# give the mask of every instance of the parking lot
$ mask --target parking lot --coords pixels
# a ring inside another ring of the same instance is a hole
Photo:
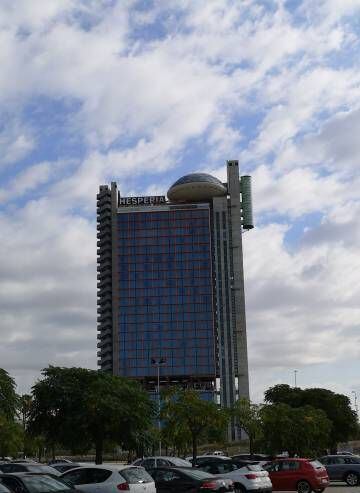
[[[333,482],[325,491],[328,493],[360,493],[360,486],[352,487],[347,486],[346,483],[342,482]]]

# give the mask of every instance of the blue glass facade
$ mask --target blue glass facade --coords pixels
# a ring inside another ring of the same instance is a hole
[[[166,362],[160,373],[170,377],[185,376],[208,377],[215,376],[214,334],[210,224],[210,211],[208,206],[197,207],[164,209],[157,211],[121,211],[117,214],[118,308],[119,370],[120,375],[141,378],[156,376],[156,370],[151,364],[151,358],[165,358]]]

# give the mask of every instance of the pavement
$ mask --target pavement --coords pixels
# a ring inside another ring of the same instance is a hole
[[[360,485],[352,487],[348,486],[345,482],[332,482],[328,488],[327,487],[324,493],[360,493]]]
[[[327,487],[324,493],[360,493],[360,485],[353,487],[348,486],[345,482],[332,482],[329,487]],[[293,492],[281,492],[284,493],[295,493]]]

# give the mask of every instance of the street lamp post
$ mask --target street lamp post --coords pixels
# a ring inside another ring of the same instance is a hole
[[[157,368],[157,389],[158,411],[158,420],[159,442],[159,455],[161,456],[162,451],[161,434],[161,419],[160,415],[161,411],[160,385],[160,367],[165,365],[166,363],[166,359],[164,358],[152,358],[151,360],[151,364]]]
[[[294,372],[294,388],[297,388],[297,374],[298,370],[295,369]]]

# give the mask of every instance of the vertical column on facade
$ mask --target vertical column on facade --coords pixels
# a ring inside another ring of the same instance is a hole
[[[234,325],[234,345],[236,348],[236,375],[238,379],[238,397],[244,397],[249,398],[249,386],[248,367],[247,344],[245,306],[243,262],[242,241],[242,220],[240,196],[240,191],[239,170],[238,161],[228,161],[227,166],[229,201],[229,216],[231,216],[231,244],[232,266],[233,270],[232,275],[232,306]]]
[[[118,291],[119,287],[118,272],[119,274],[118,262],[119,258],[118,253],[118,227],[117,218],[119,202],[119,195],[116,182],[111,182],[111,206],[112,222],[111,226],[112,230],[112,285],[112,302],[113,306],[112,317],[112,325],[113,329],[112,338],[112,359],[113,365],[112,370],[114,375],[119,375],[119,371],[120,363],[119,359],[120,355],[119,346],[119,302]]]
[[[97,327],[98,333],[97,337],[98,341],[97,345],[98,349],[97,356],[99,357],[98,364],[101,370],[112,372],[112,348],[113,344],[112,339],[112,244],[112,232],[111,225],[112,221],[111,206],[111,192],[106,184],[99,188],[97,196],[97,297]]]
[[[213,237],[214,249],[216,300],[216,310],[218,353],[218,368],[220,379],[220,401],[222,407],[230,407],[235,400],[236,394],[235,384],[234,361],[235,354],[234,352],[232,322],[231,303],[230,254],[229,245],[230,239],[229,235],[230,231],[228,217],[228,210],[227,197],[215,197],[213,200],[213,221],[214,233]]]

